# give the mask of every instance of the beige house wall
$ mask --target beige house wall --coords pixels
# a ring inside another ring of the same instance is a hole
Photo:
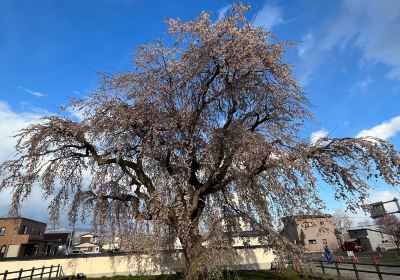
[[[305,241],[305,249],[312,252],[320,252],[324,251],[324,247],[327,246],[332,250],[338,250],[339,246],[337,240],[334,230],[334,227],[330,216],[299,217],[295,216],[296,217],[287,217],[284,221],[284,226],[283,233],[290,239],[299,244],[300,240],[301,231],[303,231],[305,236],[304,243]],[[310,244],[310,240],[315,240],[317,244]]]
[[[11,271],[16,271],[21,269],[30,269],[34,267],[38,268],[44,266],[56,266],[60,263],[64,275],[75,275],[78,273],[83,273],[88,276],[93,277],[111,276],[116,275],[163,274],[172,273],[181,270],[184,266],[184,262],[179,253],[172,257],[168,266],[163,266],[157,265],[159,257],[155,256],[141,255],[137,255],[132,257],[120,256],[89,257],[75,258],[37,260],[21,261],[0,261],[0,273],[6,270]],[[238,268],[243,269],[271,269],[271,264],[275,258],[272,252],[266,251],[262,248],[252,248],[246,249],[237,249],[237,258]],[[30,271],[25,274],[28,275]]]

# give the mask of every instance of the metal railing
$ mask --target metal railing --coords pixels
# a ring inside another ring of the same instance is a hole
[[[336,270],[337,276],[341,278],[341,271],[353,271],[355,274],[357,280],[361,279],[360,278],[359,273],[364,273],[377,274],[380,280],[384,280],[382,275],[400,276],[400,265],[386,264],[381,264],[376,262],[372,263],[360,263],[356,261],[349,262],[343,261],[330,261],[332,262],[320,260],[313,262],[319,264],[316,266],[322,268],[322,274],[325,275],[327,269]],[[392,272],[382,271],[380,267],[385,267],[398,268],[398,272]],[[375,270],[368,270],[367,267],[373,267]],[[346,267],[342,265],[350,265]],[[361,270],[360,268],[361,265]]]
[[[5,280],[13,280],[28,279],[26,278],[33,279],[47,279],[56,278],[62,276],[62,268],[59,263],[56,267],[52,265],[48,267],[43,266],[38,268],[34,267],[30,269],[22,269],[15,271],[11,271],[5,270],[5,272],[1,273],[0,274],[0,279]]]

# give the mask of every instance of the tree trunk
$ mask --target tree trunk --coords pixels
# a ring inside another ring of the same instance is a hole
[[[207,256],[206,249],[201,242],[203,241],[199,233],[197,228],[192,227],[191,232],[182,232],[182,236],[178,236],[182,246],[183,252],[185,259],[185,280],[203,280],[208,279],[207,274]]]
[[[207,267],[205,261],[206,261],[205,248],[201,243],[200,239],[192,245],[185,249],[184,247],[184,252],[186,260],[186,267],[185,280],[203,280],[208,279],[207,274]]]

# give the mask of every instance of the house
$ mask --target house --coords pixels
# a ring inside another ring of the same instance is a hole
[[[119,237],[115,237],[113,238],[108,238],[115,240],[112,242],[103,242],[101,245],[101,249],[105,251],[113,250],[114,251],[119,251],[120,249],[120,245],[121,241]]]
[[[87,243],[85,242],[93,243],[97,243],[98,241],[98,235],[91,233],[87,233],[80,235],[80,243]]]
[[[59,245],[59,242],[44,239],[44,234],[46,227],[46,223],[41,222],[25,218],[19,217],[17,218],[0,218],[0,258],[19,257],[42,255],[54,255],[56,252]]]
[[[281,233],[295,243],[303,245],[305,249],[311,252],[322,252],[327,245],[332,250],[336,250],[339,248],[332,221],[332,215],[296,215],[283,218],[283,223],[284,227]]]
[[[52,230],[46,231],[44,235],[44,239],[51,241],[53,241],[59,243],[58,253],[62,254],[68,252],[72,247],[73,240],[75,232],[73,230],[65,229],[54,229]]]
[[[101,247],[98,243],[98,236],[95,234],[91,233],[81,234],[79,243],[73,245],[73,251],[77,251],[90,254],[91,253],[99,253]]]
[[[381,232],[380,230],[363,228],[356,229],[352,229],[348,230],[349,235],[351,239],[355,239],[359,241],[359,242],[363,247],[364,251],[374,251],[391,250],[396,248],[396,246],[391,235]]]

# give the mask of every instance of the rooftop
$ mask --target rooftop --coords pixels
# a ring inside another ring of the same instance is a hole
[[[297,215],[287,216],[282,219],[309,219],[326,218],[330,218],[333,216],[329,214],[316,214],[314,215]]]
[[[0,217],[0,220],[24,220],[33,222],[37,223],[41,223],[42,224],[47,225],[46,223],[35,220],[30,219],[22,217]]]

